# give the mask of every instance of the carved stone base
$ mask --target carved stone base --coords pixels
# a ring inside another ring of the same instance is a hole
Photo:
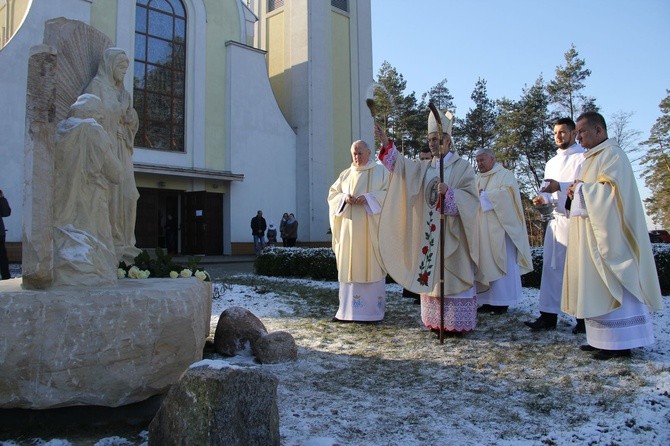
[[[212,296],[211,283],[192,278],[173,279],[119,280],[116,286],[92,288],[63,287],[46,290],[26,290],[21,288],[21,278],[0,282],[0,408],[42,409],[78,405],[120,406],[144,400],[154,395],[165,393],[191,364],[201,359],[206,338],[209,334]]]

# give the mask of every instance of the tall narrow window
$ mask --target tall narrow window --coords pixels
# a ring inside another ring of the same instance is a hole
[[[135,51],[134,68],[134,105],[139,117],[139,128],[135,140],[135,146],[146,148],[181,152],[185,151],[184,136],[185,108],[185,64],[186,14],[181,0],[138,0],[136,5]]]
[[[349,12],[349,4],[348,0],[331,0],[331,6],[332,6],[341,10],[345,12]]]

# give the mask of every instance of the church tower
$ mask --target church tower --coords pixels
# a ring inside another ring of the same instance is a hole
[[[373,122],[365,104],[366,90],[372,82],[371,8],[369,0],[249,0],[248,5],[258,17],[254,46],[267,51],[268,74],[277,102],[287,121],[296,133],[296,216],[299,220],[301,236],[315,242],[329,240],[328,230],[329,226],[326,200],[328,189],[339,173],[351,164],[350,147],[353,140],[362,139],[373,145]]]

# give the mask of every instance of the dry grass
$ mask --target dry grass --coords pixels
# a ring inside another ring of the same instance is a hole
[[[301,281],[280,280],[255,276],[236,276],[226,279],[231,283],[250,286],[267,299],[276,299],[291,308],[276,315],[271,313],[259,316],[270,331],[289,331],[300,347],[298,363],[264,366],[280,378],[280,407],[282,436],[288,442],[318,436],[334,437],[344,444],[424,444],[451,438],[462,444],[499,444],[500,440],[524,441],[534,444],[576,443],[583,444],[608,438],[614,445],[633,437],[643,443],[668,438],[669,398],[653,388],[658,380],[666,387],[670,368],[665,357],[667,345],[636,351],[632,359],[597,362],[577,347],[585,338],[571,334],[571,320],[561,316],[558,331],[531,333],[521,322],[531,319],[535,312],[527,303],[501,316],[480,315],[477,330],[460,337],[447,337],[442,345],[421,323],[419,306],[402,297],[399,286],[389,286],[386,316],[382,324],[340,324],[329,322],[337,307],[337,287]],[[638,400],[641,392],[649,393],[643,412],[621,418]],[[634,418],[648,416],[649,411],[656,416],[651,429],[643,429]]]

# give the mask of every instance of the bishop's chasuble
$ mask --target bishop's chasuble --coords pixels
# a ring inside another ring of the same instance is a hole
[[[385,166],[393,172],[380,223],[380,251],[384,265],[393,279],[405,288],[421,294],[422,322],[429,328],[436,329],[440,327],[440,263],[444,272],[444,328],[449,331],[466,331],[474,329],[476,322],[476,302],[474,286],[474,270],[477,266],[479,247],[479,202],[474,171],[469,163],[451,151],[443,157],[443,178],[449,189],[441,205],[436,188],[439,182],[439,161],[435,159],[418,163],[403,156],[393,146],[382,150],[380,158]],[[444,262],[439,261],[440,212],[445,213],[444,226]]]

